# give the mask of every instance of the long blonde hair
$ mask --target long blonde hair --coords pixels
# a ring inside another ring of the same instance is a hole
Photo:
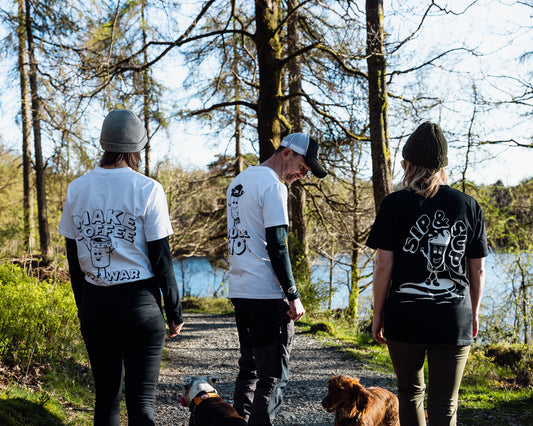
[[[436,194],[441,184],[446,184],[446,174],[444,168],[432,169],[416,165],[406,160],[402,160],[401,164],[404,170],[404,176],[402,181],[405,186],[406,187],[414,191],[425,198],[431,198]]]

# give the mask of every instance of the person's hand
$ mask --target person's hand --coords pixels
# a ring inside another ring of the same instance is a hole
[[[473,316],[472,329],[472,337],[475,338],[477,337],[478,331],[478,315],[474,314]]]
[[[184,324],[184,322],[177,324],[173,321],[171,321],[169,325],[169,338],[172,338],[177,336],[180,332]]]
[[[383,332],[383,322],[380,316],[374,316],[373,318],[372,329],[373,337],[375,341],[383,345],[386,345],[386,340],[384,339]]]
[[[302,318],[305,313],[305,310],[299,298],[289,302],[289,306],[290,308],[288,312],[289,317],[294,321],[297,321]]]

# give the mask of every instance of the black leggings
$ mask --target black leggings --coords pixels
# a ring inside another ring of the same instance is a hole
[[[94,420],[94,426],[120,426],[120,401],[122,397],[122,386],[124,381],[129,426],[146,425],[154,425],[154,415],[155,395],[166,330],[163,315],[158,301],[160,297],[158,288],[150,280],[107,287],[101,287],[85,283],[80,310],[81,331],[88,351],[96,389],[96,398]]]

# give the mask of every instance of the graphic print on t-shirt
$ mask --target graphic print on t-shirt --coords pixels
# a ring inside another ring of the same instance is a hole
[[[246,250],[246,239],[250,238],[247,232],[243,227],[239,215],[239,202],[240,198],[244,193],[243,186],[240,184],[232,188],[229,203],[230,210],[233,221],[233,226],[229,227],[228,232],[229,255],[242,255]]]
[[[122,240],[133,244],[136,233],[136,225],[134,216],[120,210],[108,209],[105,214],[102,209],[96,209],[91,212],[86,210],[79,215],[73,216],[73,222],[78,231],[78,241],[83,242],[89,251],[91,263],[95,272],[86,272],[93,280],[104,283],[137,280],[140,276],[140,271],[137,269],[130,269],[126,270],[118,269],[113,269],[112,260],[112,254],[117,246],[118,241]]]
[[[420,216],[411,228],[403,246],[404,253],[420,254],[426,259],[427,275],[425,280],[419,283],[411,282],[404,283],[399,286],[398,293],[407,296],[403,302],[411,302],[415,300],[433,300],[437,303],[450,303],[452,299],[465,297],[462,292],[457,291],[457,285],[461,280],[454,280],[455,277],[466,275],[462,269],[460,260],[464,257],[467,234],[467,228],[463,221],[459,220],[452,225],[449,224],[449,220],[443,211],[437,210],[432,218],[425,214]]]

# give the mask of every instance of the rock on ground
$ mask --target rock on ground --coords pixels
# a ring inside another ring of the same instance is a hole
[[[218,377],[217,390],[220,396],[231,404],[233,396],[234,381],[237,375],[239,351],[237,332],[233,315],[185,314],[185,324],[181,334],[167,342],[157,391],[156,412],[156,425],[188,425],[189,410],[179,404],[181,385],[185,377],[197,375]],[[362,363],[339,352],[310,335],[301,332],[297,330],[290,365],[290,381],[284,392],[284,403],[275,421],[275,425],[313,426],[330,425],[334,424],[334,415],[326,412],[321,406],[320,402],[327,392],[327,381],[332,375],[345,374],[358,377],[365,386],[379,386],[394,390],[394,381],[392,377],[379,372],[366,370]]]

